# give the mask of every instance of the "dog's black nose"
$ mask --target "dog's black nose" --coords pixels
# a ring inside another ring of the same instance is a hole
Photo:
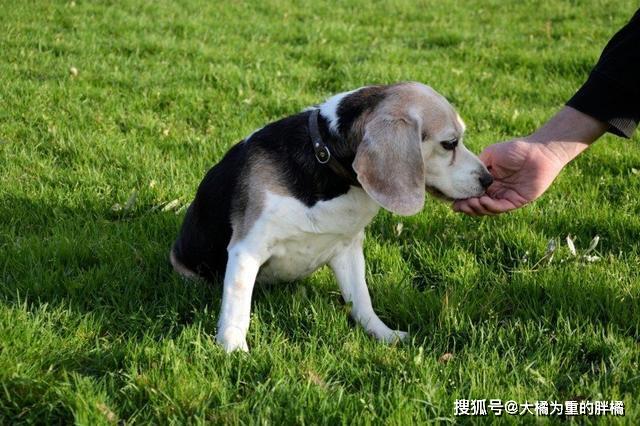
[[[483,173],[480,177],[479,179],[480,183],[484,189],[486,189],[492,184],[494,180],[491,174],[487,173]]]

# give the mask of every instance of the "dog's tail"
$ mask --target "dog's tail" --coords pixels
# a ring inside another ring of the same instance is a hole
[[[191,279],[193,278],[197,278],[197,274],[189,269],[185,266],[179,261],[175,251],[175,244],[171,250],[169,255],[169,259],[172,266],[175,271],[185,278]]]

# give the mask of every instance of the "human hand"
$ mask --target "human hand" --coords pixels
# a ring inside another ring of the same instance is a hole
[[[480,154],[480,158],[485,164],[494,178],[494,182],[488,189],[486,195],[480,197],[456,201],[453,205],[454,211],[463,212],[469,215],[489,215],[502,213],[519,208],[541,196],[548,188],[565,165],[570,159],[553,149],[549,145],[525,139],[518,139],[489,146]]]
[[[487,194],[481,197],[456,201],[453,205],[454,210],[471,215],[488,215],[502,213],[519,208],[536,199],[544,193],[565,165],[587,148],[607,130],[609,125],[566,105],[544,125],[531,135],[527,137],[489,146],[480,154],[480,158],[486,165],[494,178],[494,182],[487,190]]]

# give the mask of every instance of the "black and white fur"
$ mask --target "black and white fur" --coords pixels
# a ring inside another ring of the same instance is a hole
[[[389,86],[372,86],[337,95],[318,106],[267,125],[233,147],[205,176],[187,213],[179,236],[169,256],[176,271],[187,277],[224,278],[223,296],[216,339],[226,351],[247,350],[246,335],[249,325],[252,291],[255,282],[291,281],[307,276],[327,263],[335,274],[345,301],[352,302],[352,316],[371,334],[385,343],[404,338],[406,333],[388,328],[374,312],[365,280],[365,264],[363,252],[364,228],[374,217],[381,206],[400,214],[414,214],[422,208],[425,190],[448,199],[465,198],[480,195],[489,184],[491,177],[480,161],[462,145],[463,123],[444,98],[428,87],[418,83],[403,83]],[[318,122],[321,136],[335,158],[345,167],[355,171],[360,187],[317,161],[311,142],[307,122],[313,108],[319,109]],[[448,141],[445,150],[440,145],[440,141]],[[450,149],[453,138],[458,145]]]

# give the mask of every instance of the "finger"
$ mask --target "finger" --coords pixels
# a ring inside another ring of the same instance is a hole
[[[468,204],[467,200],[459,200],[455,202],[454,201],[453,207],[452,205],[454,211],[458,212],[463,213],[470,216],[476,216],[475,212],[471,208]]]
[[[479,198],[471,198],[467,200],[469,206],[473,211],[476,215],[492,215],[493,213],[482,205]]]
[[[481,206],[487,211],[491,212],[491,214],[499,214],[505,212],[503,203],[499,202],[502,200],[492,198],[492,197],[485,195],[478,199]]]
[[[522,206],[520,206],[515,204],[512,200],[506,199],[498,199],[492,198],[488,196],[483,196],[480,200],[480,204],[487,210],[492,212],[494,214],[499,214],[514,210]]]

